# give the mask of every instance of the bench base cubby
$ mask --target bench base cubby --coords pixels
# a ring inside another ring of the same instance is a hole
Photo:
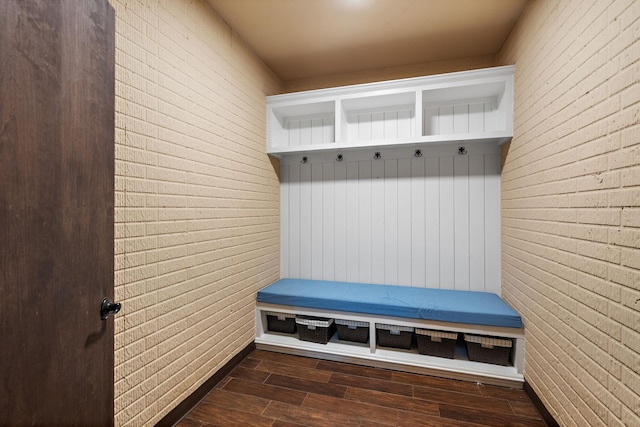
[[[256,347],[260,349],[289,354],[375,367],[477,382],[495,385],[522,388],[524,380],[523,373],[524,347],[524,330],[519,328],[509,328],[392,317],[339,311],[322,310],[262,303],[256,303]],[[453,359],[442,358],[420,354],[415,346],[408,350],[377,346],[375,323],[390,324],[417,328],[483,335],[514,339],[510,365],[503,366],[471,361],[467,357],[465,348],[458,346]],[[369,323],[369,343],[363,343],[338,340],[337,334],[326,344],[321,344],[299,340],[296,334],[288,334],[268,331],[266,313],[272,311],[285,313],[365,322]]]

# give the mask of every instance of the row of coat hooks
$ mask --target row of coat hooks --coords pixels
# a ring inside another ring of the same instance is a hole
[[[465,146],[459,146],[457,152],[458,155],[464,155],[468,153]],[[382,159],[382,154],[378,151],[376,151],[373,156],[373,160],[378,160]],[[414,152],[414,157],[419,158],[423,156],[422,150],[416,149]],[[341,154],[337,154],[335,161],[340,162],[344,160],[344,156],[340,153]],[[304,164],[308,163],[308,156],[303,156],[300,163]]]

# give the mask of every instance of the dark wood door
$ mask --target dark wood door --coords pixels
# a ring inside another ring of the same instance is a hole
[[[1,0],[0,8],[0,425],[113,425],[113,320],[101,321],[99,311],[103,296],[113,297],[114,121],[114,12],[106,0]]]

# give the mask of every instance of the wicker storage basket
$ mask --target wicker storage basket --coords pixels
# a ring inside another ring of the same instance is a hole
[[[291,334],[295,333],[296,329],[296,325],[295,321],[296,315],[276,312],[266,312],[267,320],[267,325],[268,331],[288,333]]]
[[[419,353],[427,355],[448,358],[452,359],[454,357],[456,341],[457,341],[457,333],[420,329],[416,328],[416,333]]]
[[[473,335],[465,334],[464,337],[466,343],[469,360],[505,366],[509,364],[511,349],[513,344],[511,339],[507,339]]]
[[[378,346],[390,347],[406,349],[410,349],[413,335],[414,328],[402,326],[382,324],[376,324],[376,333]]]
[[[307,316],[298,316],[295,320],[298,327],[299,336],[300,340],[313,342],[322,344],[326,344],[334,334],[336,330],[336,327],[333,319]]]
[[[341,340],[351,341],[355,342],[366,343],[369,338],[369,323],[365,322],[337,319],[335,321],[337,327],[338,337]]]

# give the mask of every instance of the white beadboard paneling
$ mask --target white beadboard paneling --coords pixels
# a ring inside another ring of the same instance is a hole
[[[293,120],[288,123],[289,146],[297,146],[301,144],[301,137],[300,120]]]
[[[373,283],[385,283],[385,217],[385,187],[384,183],[385,167],[385,161],[381,159],[379,160],[373,160],[371,169],[372,173],[371,184],[371,196],[372,202],[371,215],[371,246],[372,277],[371,279]]]
[[[469,145],[467,155],[457,155],[457,147],[423,150],[423,157],[415,157],[409,151],[383,151],[383,159],[374,160],[371,155],[355,161],[347,161],[353,154],[346,151],[341,162],[329,158],[324,162],[305,164],[290,162],[281,166],[282,240],[282,277],[293,277],[452,289],[466,289],[500,293],[500,176],[500,158],[498,147]]]
[[[323,164],[311,164],[311,241],[312,279],[319,280],[323,280],[323,223],[323,184],[322,180],[323,174]]]
[[[469,290],[469,230],[470,226],[469,199],[469,155],[459,155],[454,157],[454,189],[453,193],[454,199],[454,259],[455,267],[454,288],[458,290]]]
[[[289,209],[288,222],[289,258],[288,267],[289,275],[295,277],[300,277],[300,221],[301,217],[300,208],[300,165],[291,165],[289,168],[289,182],[288,186],[289,192]]]
[[[426,248],[426,258],[425,262],[426,272],[426,287],[431,288],[441,288],[440,275],[440,236],[441,232],[440,219],[440,158],[436,157],[429,157],[425,159],[425,195],[426,207],[425,214],[426,238],[425,242]]]
[[[323,170],[322,175],[322,271],[322,280],[335,280],[335,188],[336,184],[335,179],[335,167],[334,163],[326,163],[322,165]]]
[[[398,201],[395,208],[397,212],[398,233],[397,238],[397,258],[398,262],[397,283],[404,286],[412,286],[412,257],[411,253],[412,245],[412,232],[411,228],[412,224],[411,220],[412,211],[410,207],[412,206],[411,169],[411,159],[400,159],[397,161],[398,167],[398,178],[397,197]]]
[[[385,132],[384,113],[382,112],[371,113],[371,124],[372,122],[371,131],[371,139],[375,140],[379,140],[384,139]]]
[[[454,107],[454,126],[453,133],[457,134],[469,132],[469,104],[455,104]]]
[[[334,280],[339,281],[347,281],[347,186],[347,165],[345,161],[335,163],[335,198],[334,221],[334,239],[335,243],[334,262]]]
[[[359,263],[358,267],[359,273],[359,282],[368,283],[372,283],[372,250],[373,246],[372,207],[372,190],[373,186],[372,169],[373,161],[359,161],[359,175],[358,188],[359,192],[358,196],[359,204]]]
[[[399,206],[398,195],[398,160],[384,160],[384,213],[381,232],[384,236],[384,253],[383,257],[384,267],[384,278],[382,283],[398,283],[398,235],[399,223],[398,210]]]
[[[312,194],[311,171],[311,164],[301,164],[300,167],[300,230],[300,278],[308,279],[312,279]]]
[[[281,190],[280,205],[280,218],[281,224],[280,243],[281,247],[280,268],[281,274],[284,278],[290,276],[289,265],[289,234],[291,229],[290,226],[291,224],[289,216],[289,204],[290,184],[289,175],[290,165],[280,165],[280,186]]]
[[[360,242],[359,233],[360,221],[359,178],[359,162],[347,162],[346,202],[347,204],[346,212],[347,218],[346,240],[347,248],[346,264],[347,272],[347,281],[352,282],[359,282],[359,256]]]
[[[335,141],[335,118],[331,115],[326,115],[322,116],[318,116],[294,119],[291,119],[286,122],[285,138],[288,142],[288,146],[310,145],[315,144],[330,143]]]
[[[384,139],[390,140],[393,139],[397,139],[398,133],[398,114],[396,111],[384,112]]]
[[[410,196],[411,210],[411,223],[410,227],[411,237],[411,286],[418,287],[424,287],[426,283],[426,278],[425,274],[427,261],[426,256],[426,229],[427,219],[426,215],[425,172],[425,157],[415,157],[411,159],[411,167],[410,184],[411,192]],[[403,206],[399,205],[398,209],[402,210]]]
[[[397,127],[397,139],[408,138],[413,136],[413,130],[415,127],[415,123],[414,114],[413,110],[400,110],[397,114],[397,120],[398,118]]]
[[[439,127],[439,134],[443,135],[450,134],[454,133],[454,110],[453,106],[445,106],[439,108],[438,112],[439,116],[438,129]]]
[[[485,156],[485,228],[487,231],[485,235],[485,290],[501,295],[500,249],[500,156]]]
[[[439,231],[440,237],[439,243],[440,271],[440,288],[449,289],[455,289],[455,227],[454,198],[454,165],[453,156],[440,158],[439,195],[439,209],[440,227]]]
[[[438,107],[428,107],[423,109],[423,135],[438,135],[440,134],[438,126]]]
[[[484,280],[478,280],[474,278],[485,277],[485,249],[484,251],[485,240],[485,156],[481,155],[469,155],[469,210],[470,218],[469,241],[469,273],[472,280],[470,282],[470,290],[475,291],[484,291]]]
[[[484,103],[473,103],[469,105],[469,132],[474,133],[483,132],[485,131],[484,108]]]

